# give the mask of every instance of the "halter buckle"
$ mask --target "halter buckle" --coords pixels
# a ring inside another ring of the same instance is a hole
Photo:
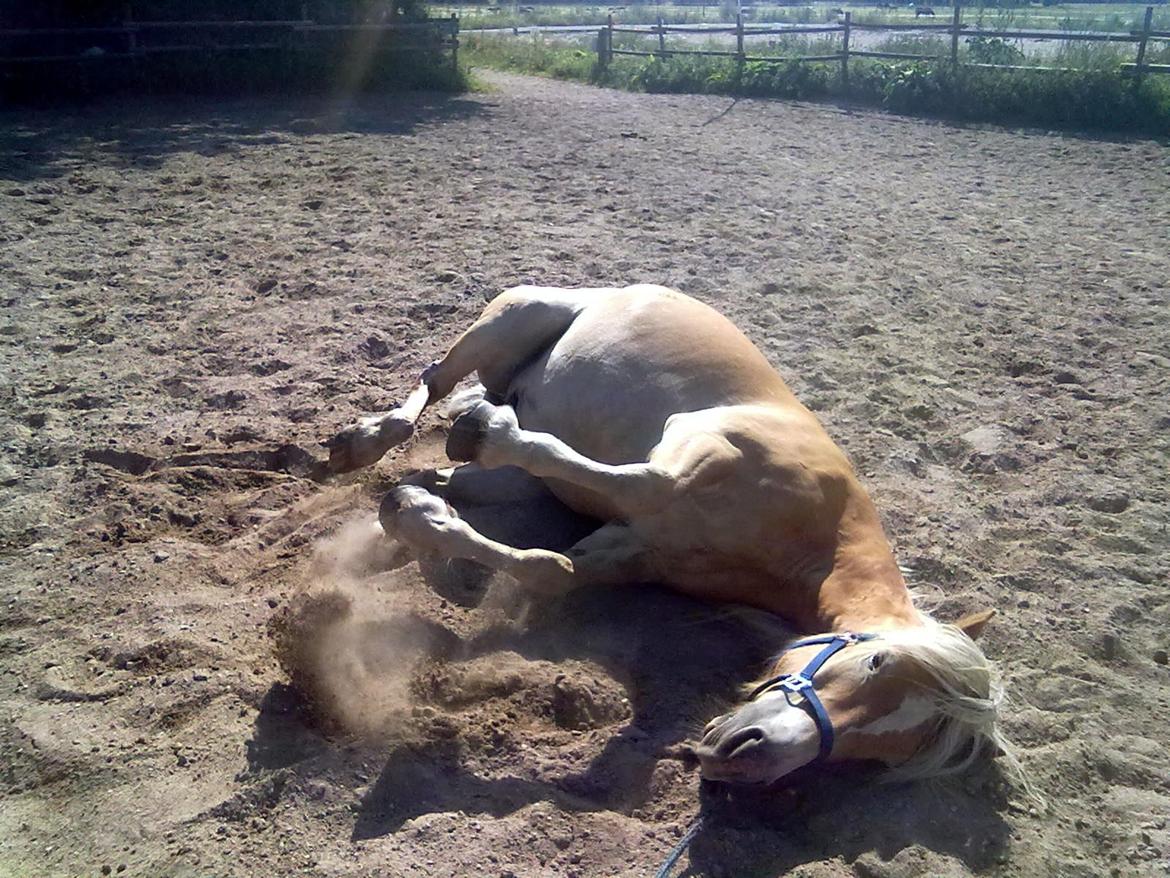
[[[812,689],[814,685],[811,679],[799,674],[786,676],[777,682],[777,687],[793,694],[802,694],[805,689]]]

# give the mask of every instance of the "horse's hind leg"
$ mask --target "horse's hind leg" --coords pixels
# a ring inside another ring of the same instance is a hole
[[[605,500],[614,517],[627,518],[657,512],[690,490],[700,489],[727,478],[743,455],[718,431],[718,420],[704,411],[674,416],[668,420],[661,440],[645,462],[613,465],[587,458],[554,435],[522,429],[511,406],[494,405],[484,399],[460,416],[452,425],[448,435],[447,455],[454,460],[474,461],[484,468],[514,466],[542,479],[553,479],[583,488]]]
[[[326,443],[330,456],[327,466],[331,473],[342,473],[375,463],[389,449],[405,441],[413,434],[414,426],[425,408],[447,396],[461,379],[475,371],[489,393],[502,397],[515,373],[559,338],[582,310],[603,291],[567,290],[538,287],[516,287],[501,294],[488,305],[479,318],[454,344],[445,356],[424,370],[416,387],[402,405],[387,413],[369,416],[342,431]]]

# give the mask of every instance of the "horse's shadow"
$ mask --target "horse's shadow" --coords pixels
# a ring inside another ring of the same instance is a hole
[[[562,662],[571,659],[591,661],[625,684],[632,712],[629,722],[606,742],[600,753],[582,770],[547,782],[481,779],[465,771],[447,748],[401,748],[392,754],[376,784],[364,798],[354,830],[354,838],[367,838],[391,833],[412,817],[435,811],[485,812],[497,817],[538,801],[550,801],[567,810],[634,810],[650,798],[651,777],[665,752],[681,742],[717,711],[717,705],[734,700],[738,680],[766,658],[768,649],[734,617],[719,617],[712,608],[648,585],[584,590],[560,600],[541,603],[525,628],[499,627],[464,641],[458,657],[466,660],[506,650],[534,661]]]
[[[464,767],[456,742],[436,740],[393,747],[379,775],[361,801],[351,836],[357,841],[393,833],[408,820],[428,813],[457,811],[501,817],[536,802],[550,802],[563,810],[632,812],[654,797],[655,773],[664,758],[686,759],[679,746],[708,719],[737,700],[739,687],[777,650],[784,630],[777,622],[695,601],[655,586],[633,585],[581,590],[531,608],[525,626],[503,625],[455,642],[445,633],[445,656],[458,661],[507,650],[531,660],[558,662],[574,659],[595,663],[626,687],[633,716],[584,768],[552,779],[482,778]],[[790,776],[782,788],[734,789],[703,783],[704,812],[712,815],[690,848],[692,874],[777,874],[802,863],[840,856],[850,861],[871,850],[884,860],[913,845],[957,858],[976,870],[992,866],[1006,846],[1009,830],[997,811],[1004,804],[991,795],[993,768],[986,769],[979,793],[955,784],[879,784],[862,768],[828,770],[823,767]],[[524,503],[469,504],[450,498],[462,517],[487,536],[517,545],[564,549],[595,526],[539,492],[527,490]],[[466,567],[420,566],[430,586],[466,604],[477,601],[487,578]]]

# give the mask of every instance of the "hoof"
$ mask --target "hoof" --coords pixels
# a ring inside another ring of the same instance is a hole
[[[443,513],[449,510],[449,506],[440,498],[433,495],[424,487],[412,484],[400,484],[385,495],[379,507],[379,521],[386,535],[392,536],[397,532],[399,514],[408,507],[416,509],[420,507]]]
[[[449,459],[462,462],[470,462],[476,460],[480,448],[486,436],[488,427],[488,413],[483,405],[478,405],[459,416],[450,427],[446,445],[446,453]]]
[[[385,533],[389,535],[395,532],[397,524],[396,518],[403,505],[404,498],[398,487],[386,493],[380,505],[379,512],[379,521]]]

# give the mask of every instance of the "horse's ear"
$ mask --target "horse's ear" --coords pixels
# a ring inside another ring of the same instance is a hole
[[[972,639],[977,639],[990,620],[995,616],[997,611],[992,608],[968,614],[954,624]]]

